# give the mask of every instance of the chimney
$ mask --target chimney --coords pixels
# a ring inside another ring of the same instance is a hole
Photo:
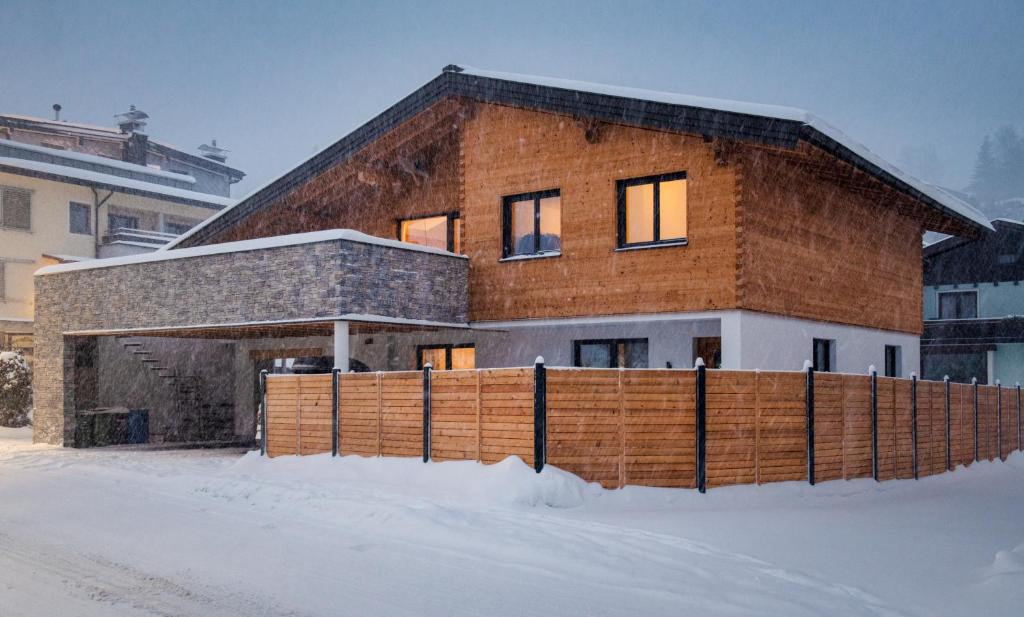
[[[230,151],[219,147],[218,147],[216,139],[212,139],[210,144],[201,144],[198,148],[202,156],[219,163],[225,163],[227,158],[226,153]]]
[[[54,112],[54,121],[60,121],[60,113],[63,107],[58,103],[51,105]]]
[[[146,124],[145,120],[150,117],[143,110],[139,110],[133,105],[131,105],[129,111],[116,115],[118,126],[122,134],[140,133],[144,133]]]
[[[122,160],[131,163],[146,166],[148,153],[148,137],[145,133],[133,132],[128,137],[124,144],[122,151]]]

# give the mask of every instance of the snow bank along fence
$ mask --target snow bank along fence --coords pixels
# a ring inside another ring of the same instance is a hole
[[[873,477],[879,481],[936,474],[980,460],[994,460],[1022,447],[1021,388],[984,385],[831,373],[707,370],[702,366],[687,370],[546,368],[541,362],[532,368],[458,370],[302,375],[263,375],[264,451],[269,456],[322,453],[421,457],[428,460],[474,460],[489,464],[515,454],[539,471],[548,463],[609,487],[636,485],[697,488],[793,480],[816,481]]]

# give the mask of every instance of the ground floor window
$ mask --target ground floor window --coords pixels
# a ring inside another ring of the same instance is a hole
[[[695,363],[697,358],[701,358],[707,368],[717,369],[721,368],[722,363],[721,354],[721,337],[695,337],[693,340],[693,363]]]
[[[574,341],[574,365],[578,367],[605,368],[648,368],[648,339],[601,339],[597,340],[582,340]]]
[[[476,368],[475,359],[475,346],[471,344],[461,344],[457,345],[447,344],[417,346],[417,369],[422,369],[428,362],[434,370],[449,370],[472,369]]]
[[[813,369],[818,372],[833,372],[835,369],[835,340],[829,339],[821,339],[815,338],[813,340],[812,357]]]
[[[884,375],[887,377],[901,377],[901,346],[891,345],[885,345],[885,366]]]

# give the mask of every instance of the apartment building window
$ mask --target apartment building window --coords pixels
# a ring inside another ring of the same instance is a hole
[[[81,234],[92,234],[91,223],[91,205],[74,202],[69,202],[69,229],[70,233]]]
[[[835,340],[829,339],[821,339],[813,338],[812,358],[813,369],[818,372],[834,372],[836,360],[835,353]]]
[[[455,253],[461,253],[460,228],[460,220],[457,213],[449,213],[440,215],[400,220],[398,224],[398,236],[401,241],[445,250]]]
[[[436,345],[422,345],[417,347],[417,369],[422,369],[428,362],[436,370],[450,370],[475,369],[475,346],[471,344],[438,344]]]
[[[193,227],[193,224],[188,223],[165,221],[164,224],[164,233],[179,235],[186,233]]]
[[[596,368],[648,368],[648,339],[598,339],[596,340],[578,340],[573,343],[574,366]]]
[[[623,248],[664,244],[677,244],[685,241],[687,234],[687,215],[686,172],[666,174],[617,181],[617,246]]]
[[[550,190],[503,197],[503,258],[535,255],[539,256],[560,254],[561,246],[561,220],[560,189]]]
[[[13,187],[0,187],[0,226],[10,229],[31,230],[31,191]]]
[[[134,230],[139,228],[139,220],[137,216],[133,216],[120,214],[108,214],[108,230],[123,229],[132,229]]]
[[[887,377],[901,377],[901,346],[891,345],[885,345],[884,351],[885,357],[885,364],[884,375]]]
[[[939,315],[938,319],[975,319],[978,315],[978,291],[959,291],[957,292],[938,292]]]

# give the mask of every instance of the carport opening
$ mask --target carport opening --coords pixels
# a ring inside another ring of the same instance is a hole
[[[140,331],[66,336],[65,342],[73,372],[70,397],[74,427],[74,447],[128,446],[138,448],[211,447],[257,447],[259,434],[259,373],[329,373],[334,363],[334,328],[332,322],[303,323]],[[474,334],[465,329],[419,327],[350,322],[350,369],[357,371],[409,370],[416,368],[419,350],[438,343],[472,344]]]

